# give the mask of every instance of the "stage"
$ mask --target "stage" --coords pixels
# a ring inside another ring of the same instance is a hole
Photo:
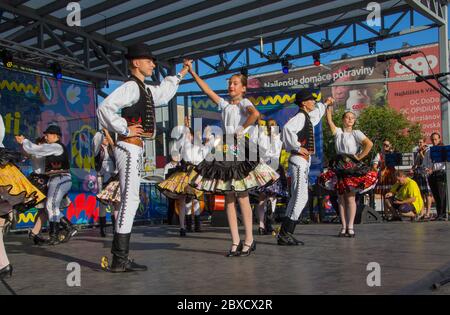
[[[185,238],[178,237],[178,229],[174,226],[140,226],[135,228],[132,237],[130,255],[139,262],[149,265],[149,271],[142,273],[116,274],[105,273],[100,267],[100,257],[104,255],[110,256],[111,234],[105,239],[99,238],[97,229],[84,230],[68,244],[51,247],[34,247],[25,234],[11,234],[6,237],[6,248],[15,270],[14,276],[0,284],[0,294],[96,294],[185,294],[206,295],[211,294],[226,295],[230,294],[249,295],[302,294],[409,294],[450,293],[450,285],[435,293],[429,289],[432,284],[450,275],[450,254],[448,242],[450,238],[450,224],[445,222],[432,222],[421,223],[399,222],[356,226],[356,239],[336,238],[340,225],[328,224],[298,225],[296,236],[306,242],[305,246],[291,247],[277,246],[274,236],[255,236],[258,250],[249,257],[224,258],[224,254],[231,244],[227,228],[204,227],[204,233],[191,233]],[[81,265],[81,287],[69,287],[65,281],[70,272],[65,270],[71,261]],[[370,272],[365,270],[370,262],[377,262],[381,268],[381,287],[368,287],[366,280]]]

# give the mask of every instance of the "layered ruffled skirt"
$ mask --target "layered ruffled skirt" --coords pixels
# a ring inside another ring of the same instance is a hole
[[[158,184],[157,188],[167,197],[173,199],[179,199],[185,197],[192,197],[198,199],[203,195],[202,191],[194,188],[189,185],[189,174],[193,171],[195,166],[191,164],[186,163],[182,163],[182,165],[167,179]]]
[[[10,161],[16,159],[12,157],[18,156],[11,152],[2,148],[0,151],[0,200],[8,202],[10,206],[14,206],[18,211],[25,211],[33,207],[43,201],[46,197],[43,192],[42,192],[30,182],[20,170],[12,163]],[[0,213],[1,216],[7,213],[1,213]],[[5,212],[5,210],[1,211]]]
[[[352,192],[362,194],[374,189],[378,180],[378,176],[377,172],[370,170],[370,168],[363,163],[350,156],[344,155],[338,155],[336,159],[331,164],[331,169],[321,174],[319,178],[319,184],[328,191],[337,191],[338,194],[343,194]]]
[[[97,199],[104,204],[119,203],[121,202],[121,194],[119,176],[118,174],[111,178],[105,183],[105,187],[102,191],[97,194]]]
[[[224,145],[219,146],[221,160],[212,159],[211,161],[205,160],[189,173],[189,182],[193,187],[206,193],[217,193],[221,194],[228,193],[242,193],[272,185],[279,179],[279,175],[268,165],[260,162],[256,153],[251,156],[249,140],[245,138],[245,152],[240,153],[236,143],[231,147]],[[245,153],[245,157],[241,155]]]

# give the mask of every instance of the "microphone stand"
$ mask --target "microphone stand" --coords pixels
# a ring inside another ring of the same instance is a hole
[[[439,93],[449,101],[450,101],[450,97],[449,95],[444,93],[441,89],[430,82],[426,79],[420,74],[408,65],[400,58],[396,58],[397,61],[402,65],[408,69],[413,73],[436,91]]]

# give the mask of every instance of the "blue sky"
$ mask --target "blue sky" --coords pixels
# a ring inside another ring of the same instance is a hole
[[[388,39],[378,41],[376,45],[377,53],[399,49],[406,43],[411,46],[415,46],[434,43],[438,41],[438,29],[431,29]],[[342,54],[346,53],[353,57],[363,56],[368,54],[368,44],[328,52],[321,55],[321,62],[326,65],[332,61],[341,58]],[[212,89],[217,90],[226,89],[227,85],[226,79],[230,76],[226,75],[206,80]],[[249,75],[252,75],[281,70],[281,65],[278,63],[271,65],[249,70]],[[293,68],[312,65],[313,61],[311,56],[304,58],[291,61]],[[180,85],[179,92],[199,91],[198,86],[194,83]],[[429,20],[415,13],[415,26],[430,24]],[[394,31],[401,31],[409,28],[409,23],[406,17],[394,29]],[[121,84],[121,82],[110,82],[110,88],[103,90],[108,94]],[[218,64],[219,58],[217,57],[206,58],[212,64]],[[319,41],[323,37],[323,33],[318,33],[310,36]],[[306,42],[305,50],[311,50],[315,48],[313,45]],[[286,41],[281,41],[275,48],[280,49]],[[263,61],[255,54],[256,58],[252,61],[257,62]],[[330,38],[333,39],[333,35],[337,34],[339,30],[330,33]],[[286,52],[289,54],[295,54],[295,50],[291,49]],[[231,54],[225,57],[229,60],[232,59],[233,55]],[[183,99],[178,97],[178,104],[183,103]],[[210,69],[205,66],[204,71],[211,73]],[[347,36],[345,36],[341,39],[345,41]],[[271,50],[266,46],[265,51]],[[364,39],[365,34],[362,32],[361,34]],[[391,20],[395,19],[394,15]],[[187,78],[191,78],[188,74]]]

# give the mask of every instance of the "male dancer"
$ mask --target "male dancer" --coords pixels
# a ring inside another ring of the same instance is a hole
[[[129,66],[131,73],[130,79],[106,98],[98,109],[97,113],[101,126],[110,131],[118,134],[119,138],[114,151],[117,169],[119,173],[120,187],[122,195],[111,252],[114,257],[108,271],[115,272],[146,271],[147,267],[136,263],[128,257],[131,232],[135,215],[140,202],[139,192],[140,186],[139,169],[143,151],[143,137],[152,138],[156,135],[155,112],[155,105],[167,104],[175,95],[181,80],[187,72],[192,61],[186,59],[182,71],[175,76],[167,76],[158,87],[144,84],[145,78],[151,76],[156,65],[156,60],[146,44],[138,44],[129,47],[126,57],[129,61]],[[121,114],[117,113],[121,110]]]
[[[299,113],[295,116],[291,118],[283,128],[283,141],[287,151],[291,153],[289,161],[289,171],[291,178],[291,196],[286,211],[286,215],[282,223],[280,231],[277,237],[277,241],[279,245],[294,245],[303,244],[293,236],[297,222],[308,200],[308,182],[309,170],[311,163],[311,156],[315,151],[315,142],[314,127],[319,124],[326,111],[327,106],[334,102],[333,98],[328,98],[325,104],[316,101],[315,96],[308,90],[304,89],[299,91],[296,95],[295,103],[300,107]]]

